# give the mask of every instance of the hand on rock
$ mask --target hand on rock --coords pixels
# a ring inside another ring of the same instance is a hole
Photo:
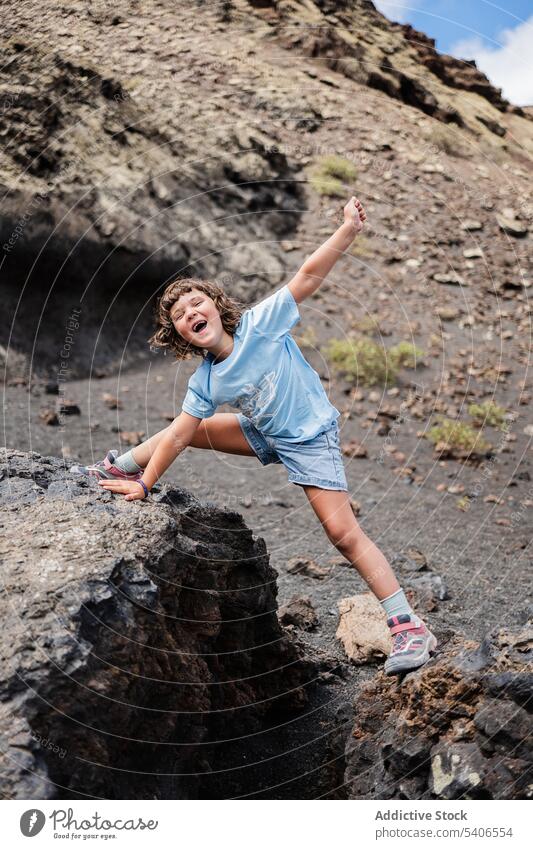
[[[100,486],[116,494],[120,494],[124,495],[126,500],[132,501],[146,498],[142,485],[136,481],[127,481],[106,479],[98,481]]]

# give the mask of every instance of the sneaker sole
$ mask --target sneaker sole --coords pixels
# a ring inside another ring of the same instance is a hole
[[[391,675],[416,669],[423,665],[430,659],[430,655],[434,652],[438,644],[437,640],[432,633],[425,651],[416,660],[398,659],[398,661],[393,661],[388,666],[385,662],[384,672],[388,675]]]
[[[110,475],[99,470],[90,469],[86,467],[74,466],[70,468],[69,472],[74,475],[81,476],[91,477],[99,479],[114,480],[120,479],[116,476]]]
[[[108,471],[104,468],[100,468],[88,467],[77,464],[70,467],[69,472],[74,475],[90,477],[102,480],[120,480],[138,482],[142,476],[142,473],[133,475],[122,474],[118,475]]]

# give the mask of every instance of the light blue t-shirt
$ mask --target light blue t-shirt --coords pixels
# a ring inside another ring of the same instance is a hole
[[[211,417],[219,405],[227,404],[241,411],[265,435],[295,442],[307,441],[326,429],[339,417],[339,412],[329,401],[318,375],[305,359],[289,331],[300,319],[298,307],[287,285],[244,313],[234,333],[234,347],[228,357],[218,363],[213,362],[215,357],[210,353],[190,378],[182,407],[183,411],[199,418]]]

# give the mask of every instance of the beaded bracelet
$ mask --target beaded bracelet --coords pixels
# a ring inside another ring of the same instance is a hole
[[[149,494],[149,490],[148,489],[144,482],[143,483],[142,479],[139,479],[137,482],[141,485],[143,489],[145,494],[145,498],[147,498]]]

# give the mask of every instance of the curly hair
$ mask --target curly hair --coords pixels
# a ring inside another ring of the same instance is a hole
[[[173,351],[177,360],[188,359],[193,354],[205,358],[207,352],[204,348],[198,347],[187,341],[178,333],[171,319],[170,314],[172,307],[182,295],[196,289],[209,296],[214,302],[219,313],[223,327],[229,334],[233,334],[240,321],[244,306],[228,296],[218,283],[194,278],[178,278],[167,286],[157,303],[156,314],[156,331],[148,341],[153,348],[160,348]]]

